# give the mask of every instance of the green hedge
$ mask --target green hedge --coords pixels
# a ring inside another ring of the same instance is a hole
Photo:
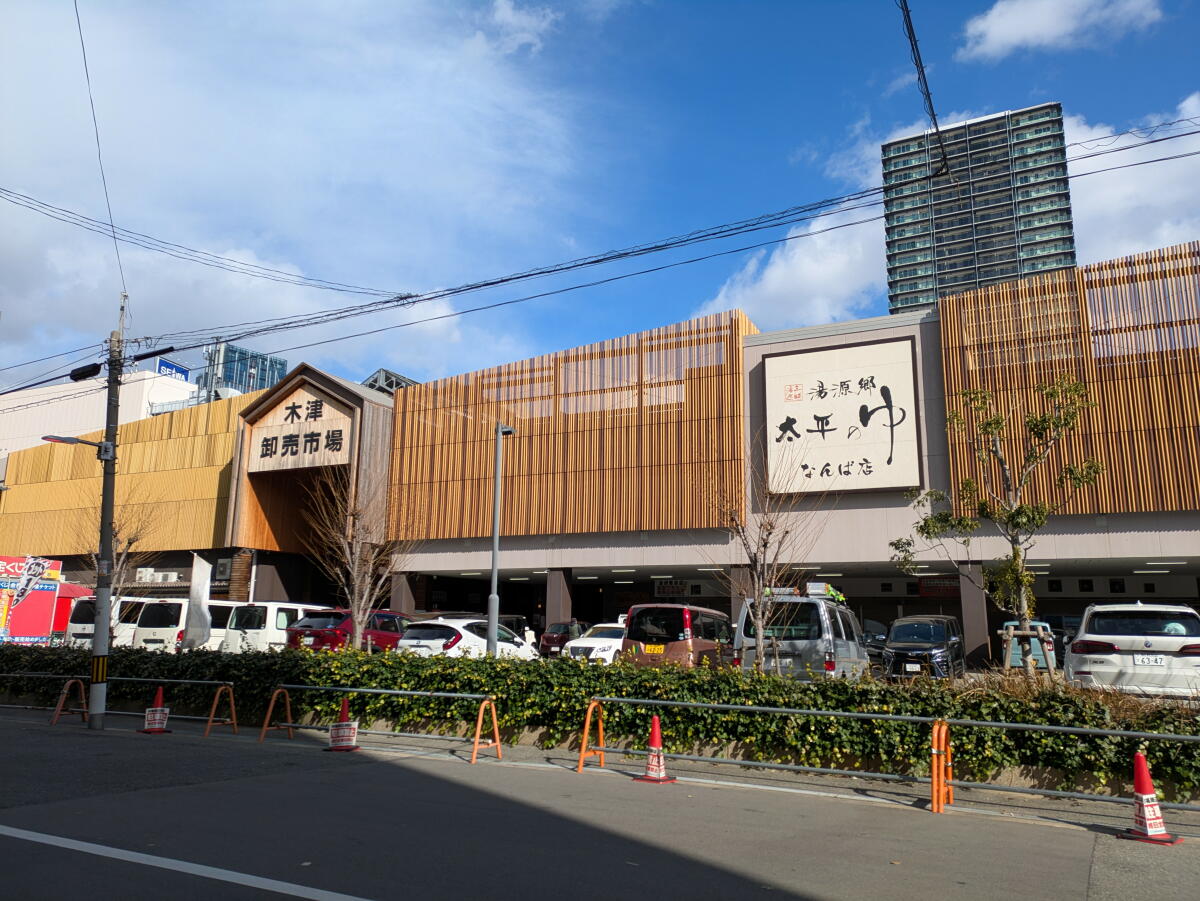
[[[1200,720],[1183,705],[1120,705],[1134,712],[1118,715],[1100,697],[1049,685],[1016,693],[926,680],[899,686],[867,680],[806,683],[726,669],[639,669],[627,665],[597,666],[569,660],[535,661],[414,657],[409,655],[293,651],[231,655],[200,651],[176,655],[117,648],[110,659],[110,675],[156,678],[224,680],[234,682],[240,720],[247,724],[260,723],[272,688],[281,683],[495,694],[502,732],[510,736],[532,729],[543,746],[561,745],[580,730],[590,696],[609,696],[899,714],[1191,734],[1200,734]],[[643,747],[651,713],[660,713],[667,750],[695,753],[727,745],[748,759],[921,774],[928,771],[929,726],[921,724],[607,705],[605,724],[609,744],[627,740]],[[1049,769],[1062,773],[1062,786],[1128,782],[1137,740],[957,727],[951,729],[957,777],[983,782],[1005,767]],[[351,714],[360,721],[388,720],[398,729],[419,730],[473,723],[478,704],[469,701],[351,695]],[[1200,790],[1200,743],[1154,742],[1145,748],[1155,778],[1188,796]],[[87,651],[0,646],[0,673],[24,672],[87,673]],[[293,714],[331,720],[341,703],[337,693],[293,693]],[[167,701],[177,712],[207,712],[212,690],[168,685]],[[50,680],[5,680],[0,692],[53,702],[58,685]],[[112,682],[108,693],[113,704],[145,705],[154,690],[151,684]]]

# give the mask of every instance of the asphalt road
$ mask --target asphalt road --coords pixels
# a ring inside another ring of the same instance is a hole
[[[907,799],[838,796],[809,788],[688,781],[662,786],[638,784],[616,770],[578,774],[525,748],[473,767],[444,751],[323,754],[319,735],[287,743],[280,735],[259,746],[250,735],[202,738],[185,728],[162,737],[135,734],[132,722],[117,722],[101,733],[70,725],[48,728],[39,715],[1,713],[0,896],[15,899],[399,898],[562,899],[923,898],[1194,899],[1200,892],[1200,838],[1169,849],[1116,840],[1107,826],[1091,829],[968,812],[934,816]]]

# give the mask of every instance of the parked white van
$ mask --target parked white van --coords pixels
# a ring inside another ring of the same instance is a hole
[[[132,646],[137,621],[145,601],[145,598],[119,597],[113,599],[111,609],[112,623],[110,647]],[[78,598],[74,601],[69,620],[65,646],[91,648],[94,630],[95,608],[95,596],[83,598]]]
[[[131,646],[173,653],[177,651],[186,625],[188,598],[172,598],[168,599],[146,599],[138,618]],[[224,638],[229,619],[238,602],[210,601],[206,603],[211,619],[211,631],[209,640],[200,647],[207,650],[217,650]]]
[[[240,604],[233,609],[220,650],[227,653],[235,653],[281,649],[287,646],[287,628],[305,616],[326,608],[330,605],[310,605],[302,606],[293,602],[279,602],[269,601]]]
[[[776,589],[772,591],[774,606],[771,621],[766,627],[766,640],[760,643],[750,611],[754,600],[748,598],[741,611],[732,646],[726,653],[731,659],[726,661],[747,670],[753,669],[756,654],[764,653],[764,671],[790,676],[805,681],[820,678],[840,677],[857,678],[869,669],[869,660],[858,621],[846,605],[844,597],[832,586],[825,583],[808,583],[803,596],[794,589]]]

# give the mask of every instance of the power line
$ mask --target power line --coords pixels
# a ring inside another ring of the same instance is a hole
[[[684,260],[603,279],[463,310],[454,311],[427,318],[267,352],[273,354],[308,348],[411,326],[460,316],[470,313],[498,308],[605,284],[723,256],[745,252],[880,220],[882,215],[840,224],[816,231],[810,231]],[[1066,176],[1069,179],[1184,158],[1200,156],[1200,150],[1118,165]],[[177,351],[195,348],[176,348]],[[1089,154],[1082,158],[1089,158],[1096,154]]]
[[[127,295],[127,291],[119,247],[113,223],[112,210],[102,157],[99,131],[87,58],[86,48],[78,5],[78,0],[74,0],[74,8],[81,48],[83,64],[87,86],[93,124],[97,155],[110,228],[119,272],[122,285],[122,292]]]
[[[317,316],[289,317],[203,329],[166,333],[147,340],[186,340],[195,335],[225,334],[231,329],[245,329],[239,333],[229,336],[229,340],[242,340],[274,332],[327,324],[349,318],[381,311],[388,306],[397,306],[388,302],[370,304],[333,310]],[[407,297],[401,305],[408,307],[507,283],[524,280],[526,273],[483,282]],[[882,187],[847,196],[863,198],[862,202],[821,210],[802,216],[792,216],[789,225],[801,221],[818,219],[836,213],[879,206],[883,201],[865,199],[881,192]],[[1138,144],[1095,151],[1070,158],[1066,162],[1074,162],[1200,133],[1198,130],[1144,141]],[[740,234],[776,226],[768,225],[742,229],[729,234]],[[690,263],[722,255],[718,254],[694,258]],[[756,249],[785,239],[750,246]],[[642,253],[621,255],[619,259],[642,255]],[[672,245],[671,249],[687,245],[681,243]],[[649,273],[657,269],[638,270]],[[619,258],[614,252],[613,259]]]
[[[103,349],[103,344],[91,344],[86,346],[67,351],[61,352],[21,363],[0,367],[0,372],[7,371],[13,369],[20,368],[64,356],[66,356],[86,350],[99,349]]]
[[[419,295],[406,295],[302,317],[283,317],[201,329],[194,329],[135,339],[130,342],[148,346],[166,339],[189,339],[198,335],[215,336],[234,328],[243,328],[241,333],[226,336],[224,340],[242,340],[276,332],[321,325],[402,306],[409,306],[586,266],[626,259],[692,244],[824,217],[836,213],[881,205],[882,201],[868,199],[880,195],[884,188],[876,187],[853,193],[715,227],[693,231],[684,235],[515,274]],[[698,257],[661,267],[653,267],[617,277],[530,296],[517,301],[557,294],[700,261],[792,240],[801,234]],[[1199,130],[1144,140],[1138,143],[1086,153],[1066,160],[1072,162],[1198,134]],[[1066,176],[1069,178],[1194,156],[1189,152],[1135,163]],[[1085,145],[1100,140],[1145,132],[1146,128],[1127,131],[1066,146]],[[1183,123],[1198,124],[1200,119],[1181,119],[1148,127],[1151,134],[1161,128]],[[847,206],[827,207],[845,199],[855,199],[861,202]],[[180,351],[205,346],[201,343],[176,349]],[[491,307],[485,306],[465,311],[470,312]],[[373,333],[369,331],[346,337]]]
[[[897,0],[897,4],[902,12],[905,30],[910,49],[910,55],[916,71],[917,82],[923,98],[925,110],[930,121],[937,141],[941,159],[941,168],[931,176],[936,177],[943,173],[950,174],[950,167],[934,104],[932,98],[920,52],[918,43],[907,0]]]

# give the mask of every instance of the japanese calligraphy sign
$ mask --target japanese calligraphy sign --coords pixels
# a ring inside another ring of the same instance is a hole
[[[252,472],[274,471],[349,463],[353,420],[351,408],[308,386],[300,386],[251,425],[247,449],[247,471]]]
[[[913,340],[904,339],[771,356],[764,359],[766,400],[766,436],[769,490],[773,493],[807,493],[831,491],[896,489],[920,486],[920,458]]]

